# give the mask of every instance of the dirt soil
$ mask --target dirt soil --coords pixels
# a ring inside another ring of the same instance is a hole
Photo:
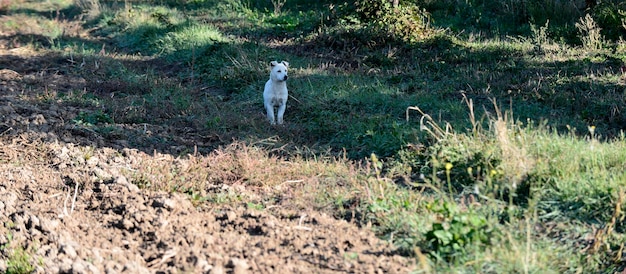
[[[66,104],[42,103],[41,96],[47,96],[48,90],[83,90],[88,84],[89,80],[50,68],[70,65],[65,57],[41,55],[29,49],[8,46],[6,39],[0,46],[0,176],[0,257],[0,273],[5,273],[16,256],[16,250],[24,249],[30,255],[29,262],[36,267],[34,273],[333,273],[338,272],[361,273],[407,273],[413,267],[411,260],[394,254],[394,248],[368,230],[313,210],[295,210],[280,206],[258,210],[230,204],[220,205],[205,203],[199,206],[192,204],[188,195],[153,191],[138,188],[125,174],[140,167],[143,159],[153,157],[173,157],[165,152],[145,153],[154,147],[127,147],[127,143],[104,139],[97,134],[69,122],[82,111],[80,107]]]

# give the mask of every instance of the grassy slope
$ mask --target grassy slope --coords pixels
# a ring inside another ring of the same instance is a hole
[[[87,125],[106,138],[128,138],[131,146],[149,147],[146,143],[177,145],[177,140],[126,137],[119,125],[139,123],[162,125],[175,129],[194,128],[199,136],[211,136],[196,165],[181,167],[156,160],[130,176],[140,186],[188,192],[196,202],[232,202],[264,207],[281,202],[281,188],[292,187],[291,207],[316,207],[370,227],[397,245],[402,255],[415,256],[423,270],[439,272],[610,272],[623,268],[624,214],[626,183],[626,141],[621,133],[624,128],[625,87],[619,69],[626,56],[624,46],[590,51],[578,46],[551,42],[538,32],[512,39],[462,37],[440,34],[413,44],[391,42],[387,45],[374,45],[357,27],[337,27],[335,10],[288,3],[281,15],[271,15],[269,6],[228,1],[197,1],[187,5],[83,6],[88,16],[77,22],[93,29],[91,36],[60,35],[52,10],[76,12],[77,6],[60,1],[55,7],[40,11],[35,8],[14,8],[12,12],[39,21],[39,34],[19,36],[44,50],[61,51],[88,64],[68,71],[105,83],[91,86],[93,93],[58,94],[46,100],[93,107],[94,111],[75,118],[76,124]],[[290,99],[286,127],[270,128],[264,119],[259,90],[267,77],[267,63],[273,59],[291,61]],[[229,193],[206,193],[207,183],[236,181],[264,189],[260,197],[244,197]],[[193,148],[176,151],[185,158]],[[108,53],[99,55],[103,42]],[[110,96],[110,86],[115,87],[115,96]],[[407,107],[420,107],[407,113]]]

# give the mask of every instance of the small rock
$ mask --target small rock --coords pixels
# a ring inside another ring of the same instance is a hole
[[[73,261],[67,258],[65,258],[60,262],[59,269],[60,267],[60,272],[65,273],[71,273],[71,272]]]
[[[245,216],[248,216],[254,218],[259,218],[261,215],[261,211],[252,209],[246,209],[244,213]]]
[[[249,269],[250,267],[245,259],[231,258],[229,261],[228,266],[233,267],[233,273],[236,274],[244,274],[249,273]]]
[[[94,180],[97,181],[103,181],[101,180],[107,181],[111,179],[112,179],[112,175],[102,169],[97,167],[94,167],[92,170],[93,174],[100,180]]]
[[[89,157],[86,162],[89,167],[93,167],[97,166],[99,162],[99,158],[94,156],[90,157]]]
[[[125,264],[123,270],[122,268],[122,272],[130,273],[145,274],[149,274],[150,272],[148,269],[140,265],[136,262],[130,262],[126,264]]]
[[[215,266],[210,269],[209,273],[212,274],[224,274],[225,272],[223,267],[219,265],[217,266]]]
[[[135,227],[134,223],[131,221],[127,219],[123,219],[122,221],[122,225],[124,229],[129,230]]]
[[[272,229],[276,228],[276,224],[274,220],[270,219],[271,220],[267,220],[264,224],[266,226],[271,229]]]
[[[230,211],[226,213],[226,218],[227,216],[228,221],[232,222],[236,220],[237,218],[237,214],[235,212],[231,211]]]
[[[38,114],[31,116],[32,122],[32,124],[37,125],[42,125],[46,123],[46,121],[45,117],[41,114]]]
[[[100,273],[100,271],[97,267],[90,263],[86,263],[87,269],[88,270],[87,273]]]
[[[55,265],[45,265],[47,266],[45,268],[47,272],[43,272],[46,273],[59,273],[61,272],[59,266]]]
[[[87,268],[85,264],[86,262],[83,261],[79,259],[80,260],[76,260],[72,265],[72,273],[87,273],[86,270]]]
[[[9,216],[12,222],[17,226],[23,226],[25,225],[27,221],[24,215],[24,212],[17,212],[13,214],[12,214]]]
[[[152,206],[156,208],[164,208],[168,210],[172,210],[172,209],[176,208],[177,203],[173,199],[165,198],[158,198],[153,201]]]
[[[49,273],[51,272],[47,272],[47,271],[43,266],[39,265],[36,265],[35,264],[34,269],[31,273]]]
[[[123,185],[126,186],[131,193],[136,193],[140,191],[138,187],[135,184],[129,183],[126,177],[121,175],[117,177],[114,182],[117,184]]]
[[[56,247],[52,245],[45,245],[43,246],[37,250],[37,254],[38,254],[44,257],[48,257],[53,258],[58,256],[58,251]]]
[[[204,273],[206,273],[212,270],[213,268],[214,267],[210,265],[207,260],[201,259],[197,261],[196,265],[196,269],[201,271]]]
[[[26,226],[27,229],[35,228],[38,229],[42,226],[40,226],[40,221],[38,217],[34,215],[31,215],[28,220]]]
[[[4,206],[3,207],[4,212],[9,212],[13,210],[18,199],[18,197],[15,193],[11,192],[1,195],[0,196],[0,200],[3,201]]]
[[[105,263],[105,273],[108,274],[115,274],[120,273],[122,268],[121,265],[113,261],[109,261]]]
[[[66,244],[61,244],[59,251],[62,253],[66,254],[67,256],[71,258],[75,258],[77,255],[77,253],[75,249],[72,245]]]
[[[45,233],[49,233],[57,228],[59,224],[59,221],[55,220],[51,220],[46,218],[44,218],[40,220],[40,230]]]

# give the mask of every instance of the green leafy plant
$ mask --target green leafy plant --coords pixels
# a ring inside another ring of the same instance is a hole
[[[598,5],[593,8],[591,15],[602,30],[607,39],[614,40],[623,39],[624,35],[626,35],[626,31],[623,26],[626,19],[626,2],[616,0],[610,1],[599,1]]]
[[[107,114],[100,110],[98,110],[90,113],[86,112],[80,112],[73,120],[74,122],[79,124],[94,125],[102,123],[112,123],[113,119]]]
[[[590,14],[587,14],[585,17],[580,19],[575,25],[579,32],[580,38],[584,49],[591,51],[595,51],[600,50],[603,46],[604,41],[600,31],[601,29]]]
[[[19,247],[12,250],[9,257],[7,261],[7,274],[22,274],[31,273],[35,270],[35,266],[30,263],[30,255],[23,247]]]
[[[257,210],[263,210],[265,207],[262,203],[248,202],[246,204],[247,208]]]
[[[421,9],[414,4],[402,3],[398,1],[380,0],[361,0],[355,2],[355,13],[361,21],[371,24],[374,31],[379,33],[386,34],[393,38],[411,42],[415,42],[424,38],[433,33],[433,29],[429,26],[430,20],[430,14],[425,10]]]
[[[434,222],[431,229],[426,232],[425,236],[434,257],[441,258],[448,261],[453,261],[459,258],[464,252],[465,248],[469,245],[473,244],[486,246],[491,244],[491,239],[494,233],[488,222],[487,218],[469,210],[464,211],[455,203],[444,201],[433,206],[432,210],[438,214],[438,220]]]
[[[7,265],[6,274],[22,274],[31,273],[35,270],[35,266],[30,263],[31,256],[28,251],[21,246],[16,247],[11,250],[6,250],[10,248],[10,243],[13,239],[12,234],[8,232],[7,236],[7,241],[4,245],[0,246],[0,250],[8,251],[8,257],[6,261],[6,267]],[[11,223],[7,223],[6,226],[9,227],[13,224]]]

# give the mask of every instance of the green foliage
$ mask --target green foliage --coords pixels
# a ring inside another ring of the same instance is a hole
[[[465,255],[465,251],[468,245],[479,245],[483,249],[490,244],[494,236],[494,231],[489,226],[488,220],[484,217],[470,210],[466,211],[461,210],[455,202],[444,201],[433,205],[431,210],[438,215],[438,220],[433,223],[431,229],[425,233],[426,240],[429,244],[428,248],[433,256],[449,261],[453,261],[457,260]]]
[[[349,14],[353,12],[356,19],[369,25],[374,35],[382,35],[392,39],[409,42],[416,42],[430,35],[433,31],[429,25],[430,16],[428,12],[411,3],[404,3],[394,6],[391,0],[361,0],[354,2],[354,10],[347,8]]]
[[[22,274],[31,273],[35,270],[35,266],[30,263],[30,254],[25,250],[21,247],[12,250],[9,257],[7,261],[7,274]]]
[[[623,26],[626,22],[626,2],[613,0],[614,1],[599,1],[599,4],[592,9],[591,14],[597,23],[599,28],[601,28],[604,36],[609,39],[613,40],[617,40],[621,37],[622,38],[626,37],[626,28]]]
[[[107,123],[113,123],[113,119],[107,114],[101,111],[102,110],[97,110],[97,111],[90,113],[84,112],[80,112],[73,120],[73,122],[81,124],[90,125],[92,126],[103,123],[109,124]]]
[[[265,209],[264,205],[260,203],[249,202],[245,204],[248,209],[261,210]]]
[[[35,266],[30,262],[31,258],[31,254],[21,246],[17,246],[16,248],[11,248],[12,234],[8,232],[7,237],[8,242],[0,246],[0,251],[5,252],[9,255],[6,260],[6,274],[22,274],[31,273],[35,271]],[[10,222],[5,224],[6,228],[10,228],[14,224]]]

